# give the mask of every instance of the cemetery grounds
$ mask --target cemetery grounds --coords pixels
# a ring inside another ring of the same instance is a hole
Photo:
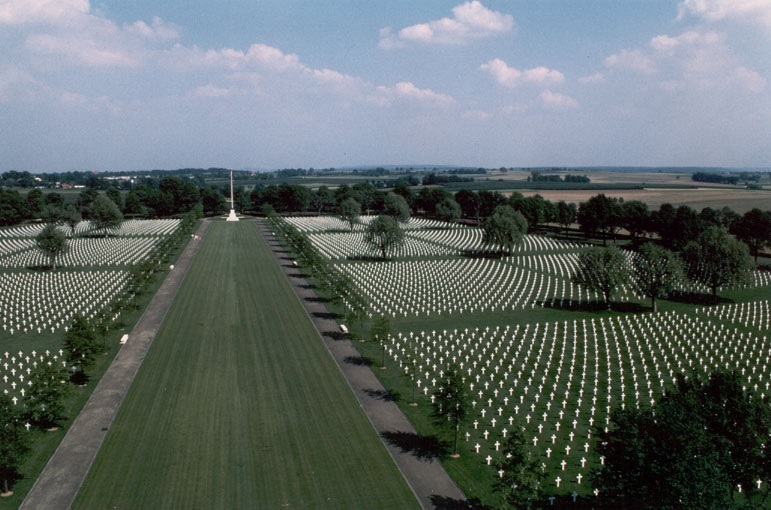
[[[364,216],[352,232],[347,223],[333,217],[294,217],[277,220],[279,230],[283,221],[301,231],[335,270],[351,278],[357,291],[369,305],[367,321],[356,320],[344,296],[337,310],[354,337],[364,340],[356,346],[373,366],[384,364],[378,375],[419,432],[428,438],[439,433],[430,421],[431,398],[449,364],[456,363],[464,373],[473,402],[470,420],[461,428],[460,459],[444,458],[444,466],[468,496],[490,506],[498,503],[490,490],[504,438],[513,427],[522,427],[545,472],[544,494],[565,498],[590,494],[589,474],[603,462],[596,454],[592,432],[608,423],[610,410],[618,406],[650,406],[680,374],[702,377],[715,370],[735,370],[741,374],[747,391],[758,396],[771,395],[771,342],[769,338],[771,318],[771,273],[755,271],[747,286],[718,289],[722,301],[716,305],[660,300],[658,313],[652,313],[647,299],[640,294],[633,280],[626,282],[616,294],[613,312],[595,306],[601,297],[570,282],[579,252],[589,245],[529,234],[511,256],[490,259],[479,255],[483,248],[481,229],[414,218],[407,223],[405,241],[389,261],[381,261],[363,242],[363,229],[374,218]],[[367,324],[379,314],[392,319],[392,334],[385,343],[372,342]],[[709,294],[706,286],[698,282],[681,285],[681,293]],[[635,253],[625,251],[630,266]]]
[[[0,508],[15,508],[19,505],[119,349],[119,340],[137,320],[160,284],[160,278],[150,278],[142,289],[132,285],[133,277],[141,266],[152,267],[156,275],[162,274],[181,248],[177,246],[169,253],[163,245],[181,233],[179,219],[163,220],[133,220],[124,222],[110,237],[95,235],[89,221],[81,222],[68,242],[70,250],[56,261],[56,270],[47,269],[50,263],[35,247],[35,237],[44,226],[37,224],[28,224],[0,229],[0,344],[0,389],[20,405],[29,382],[26,378],[39,363],[56,363],[66,367],[63,355],[63,338],[67,326],[75,315],[82,314],[95,323],[105,319],[106,328],[100,336],[104,352],[97,357],[88,382],[84,387],[69,385],[64,397],[66,416],[58,430],[49,433],[32,427],[29,432],[31,449],[22,466],[23,478],[15,484],[13,497],[0,499]]]
[[[253,221],[213,222],[205,238],[75,501],[72,508],[419,508],[418,502],[356,400]]]

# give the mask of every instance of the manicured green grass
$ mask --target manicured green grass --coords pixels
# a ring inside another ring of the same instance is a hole
[[[214,222],[72,508],[417,508],[418,503],[356,401],[252,222],[226,223]]]

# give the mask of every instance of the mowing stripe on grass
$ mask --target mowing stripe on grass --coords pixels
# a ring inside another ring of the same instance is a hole
[[[252,222],[216,223],[212,226],[174,303],[75,502],[76,508],[418,508],[417,502],[338,371]]]

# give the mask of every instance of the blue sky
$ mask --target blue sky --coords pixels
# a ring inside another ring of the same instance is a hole
[[[117,1],[103,0],[0,0],[0,171],[120,170],[220,166],[232,168],[335,167],[386,164],[439,164],[481,166],[587,166],[591,165],[771,167],[771,0],[476,1],[254,0]]]

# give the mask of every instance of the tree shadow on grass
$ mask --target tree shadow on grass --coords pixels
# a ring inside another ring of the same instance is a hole
[[[349,338],[347,334],[340,331],[325,331],[322,335],[336,341],[348,340]]]
[[[482,505],[480,501],[476,498],[465,500],[456,499],[438,495],[432,495],[430,498],[431,503],[436,510],[489,510],[490,507]]]
[[[318,287],[314,284],[311,284],[307,283],[305,284],[301,284],[297,285],[298,287],[303,289],[308,290],[316,289]]]
[[[317,296],[310,296],[303,299],[305,300],[305,301],[317,303],[328,303],[332,301],[330,298],[323,297]]]
[[[400,398],[400,394],[397,392],[390,392],[384,389],[378,390],[367,388],[362,391],[370,397],[379,400],[387,402],[397,402]]]
[[[690,293],[679,293],[670,295],[667,300],[669,301],[688,304],[710,305],[721,304],[734,303],[734,300],[729,298],[719,296],[715,296],[709,293],[698,293],[692,292]]]
[[[421,436],[415,433],[399,431],[387,431],[381,433],[381,437],[391,445],[400,448],[403,453],[410,453],[419,459],[431,461],[445,457],[449,454],[450,449],[448,444],[435,436]]]
[[[311,314],[315,317],[321,318],[322,319],[337,320],[343,317],[344,316],[339,313],[329,312],[314,312]]]
[[[632,313],[638,313],[650,310],[650,307],[634,302],[611,302],[611,309],[603,302],[594,301],[578,303],[573,302],[560,304],[556,300],[552,305],[551,300],[544,300],[542,301],[536,301],[536,305],[542,306],[545,308],[567,311],[586,312],[603,312],[608,311]]]
[[[361,356],[347,356],[344,360],[344,362],[350,364],[360,366],[373,366],[373,361],[369,358]]]
[[[495,259],[499,259],[510,256],[509,252],[499,251],[475,250],[465,250],[461,253],[463,257],[476,259],[477,258]]]

